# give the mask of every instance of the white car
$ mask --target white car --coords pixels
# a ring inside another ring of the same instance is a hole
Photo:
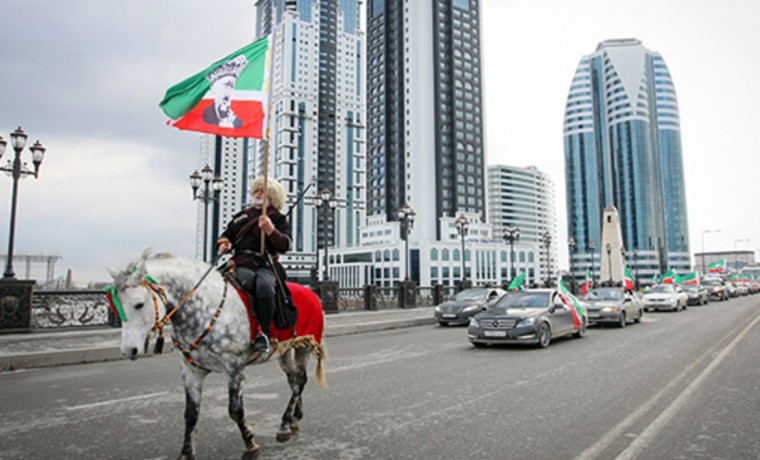
[[[669,310],[676,311],[687,308],[688,298],[687,294],[683,291],[681,287],[670,284],[660,284],[653,287],[650,292],[644,295],[643,299],[645,311],[656,310]]]

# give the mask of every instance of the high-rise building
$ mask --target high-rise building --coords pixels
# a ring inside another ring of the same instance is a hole
[[[689,241],[678,106],[673,81],[660,53],[649,51],[636,39],[616,39],[601,42],[594,53],[582,58],[573,78],[566,107],[564,126],[568,224],[568,234],[576,243],[570,257],[576,280],[580,280],[588,269],[599,269],[601,219],[604,208],[612,204],[618,211],[628,266],[637,263],[639,276],[644,280],[670,269],[690,271]]]
[[[284,185],[291,203],[306,191],[305,199],[295,204],[289,217],[293,229],[294,249],[282,259],[290,277],[303,280],[309,277],[316,264],[318,248],[323,246],[352,247],[359,244],[360,226],[364,225],[366,189],[364,140],[365,132],[365,79],[364,34],[359,27],[358,0],[319,1],[315,0],[259,0],[256,4],[257,15],[256,36],[273,35],[270,142],[257,142],[256,171],[263,171],[265,148],[269,149],[269,174]],[[339,201],[333,215],[318,212],[311,197],[326,189]]]
[[[198,167],[199,172],[207,165],[211,167],[214,177],[219,177],[224,181],[218,200],[206,204],[201,198],[197,202],[198,211],[196,222],[196,258],[210,261],[216,252],[216,242],[218,237],[224,230],[227,223],[231,220],[232,216],[244,208],[250,199],[249,192],[250,181],[249,172],[249,140],[245,138],[230,138],[212,135],[201,135],[200,140],[200,151]],[[195,194],[199,196],[204,196],[204,185],[203,183]],[[209,195],[213,197],[213,192],[209,183]],[[204,231],[204,223],[208,224]],[[204,247],[206,251],[204,258]]]
[[[496,236],[504,234],[504,229],[510,224],[515,226],[520,230],[517,246],[533,248],[541,260],[535,261],[540,272],[535,277],[529,272],[527,278],[541,282],[547,278],[547,270],[553,275],[557,268],[557,247],[559,243],[557,236],[556,199],[554,182],[547,174],[539,170],[535,166],[523,167],[500,165],[492,165],[487,167],[488,175],[488,215]],[[550,242],[547,250],[545,235],[548,231]],[[517,253],[517,263],[524,262]],[[529,251],[527,256],[532,257],[534,252]]]
[[[369,0],[367,6],[367,95],[368,101],[367,204],[369,217],[382,217],[388,222],[397,220],[398,209],[407,204],[419,211],[412,239],[418,241],[443,239],[440,219],[466,213],[478,216],[483,223],[486,219],[485,176],[485,158],[483,140],[480,10],[480,0]]]

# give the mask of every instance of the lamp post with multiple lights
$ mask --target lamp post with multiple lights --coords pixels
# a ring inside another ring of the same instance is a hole
[[[193,193],[193,200],[203,201],[204,207],[203,253],[203,261],[208,262],[208,207],[210,203],[218,201],[223,185],[223,178],[214,175],[213,169],[207,163],[202,169],[200,173],[196,170],[190,176],[190,183]],[[203,184],[202,194],[197,193]]]
[[[15,228],[17,208],[18,183],[19,179],[30,176],[37,178],[40,166],[43,160],[46,149],[38,140],[29,149],[32,154],[32,160],[34,167],[33,171],[29,170],[26,163],[21,163],[21,154],[26,143],[28,136],[19,126],[15,131],[10,134],[10,142],[15,154],[12,160],[9,159],[7,165],[0,168],[0,170],[12,177],[12,190],[10,224],[8,242],[8,248],[6,266],[3,278],[5,280],[15,280],[15,275],[13,268],[13,259],[15,236]],[[8,143],[0,135],[0,158],[3,155]]]
[[[404,281],[410,281],[409,273],[410,269],[409,258],[409,234],[413,226],[416,214],[412,208],[408,204],[404,204],[398,211],[399,222],[401,229],[401,236],[405,243],[405,274]]]
[[[549,251],[551,243],[552,238],[550,233],[547,229],[541,236],[541,241],[544,245],[546,250],[547,272],[546,287],[551,287],[551,274],[550,259],[550,255]]]
[[[706,263],[705,261],[706,257],[704,245],[704,235],[707,233],[718,233],[722,231],[719,229],[708,229],[710,230],[705,229],[707,230],[702,230],[701,234],[702,252],[702,270],[703,274],[706,273]]]
[[[316,195],[315,202],[317,208],[317,212],[327,217],[332,220],[334,211],[338,203],[338,201],[329,189],[325,188]],[[326,228],[322,228],[322,244],[325,251],[323,281],[329,281],[329,233]],[[318,237],[320,232],[320,226],[318,226]]]
[[[462,288],[464,288],[467,280],[465,268],[465,238],[468,232],[469,223],[467,219],[464,214],[460,214],[454,222],[457,228],[457,231],[460,236],[461,241],[462,261]]]
[[[508,224],[504,229],[503,239],[509,244],[510,248],[510,274],[509,278],[510,282],[516,277],[514,262],[515,262],[514,243],[515,241],[519,240],[521,231],[520,232],[520,228],[512,224]]]
[[[596,247],[594,241],[589,241],[587,246],[589,251],[590,256],[591,270],[591,287],[593,288],[595,284],[595,251]]]

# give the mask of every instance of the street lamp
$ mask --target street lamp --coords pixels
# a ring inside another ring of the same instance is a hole
[[[223,179],[218,176],[215,177],[212,169],[207,163],[202,169],[200,173],[196,170],[190,176],[190,184],[193,191],[193,199],[204,202],[204,220],[203,243],[203,261],[207,262],[208,246],[208,209],[209,203],[218,201],[221,190],[223,186]],[[202,183],[203,185],[203,194],[197,194]]]
[[[595,282],[595,263],[594,258],[596,246],[594,241],[589,241],[587,246],[588,246],[589,251],[590,255],[591,269],[591,278],[592,286],[591,286],[593,289]]]
[[[609,286],[612,286],[612,266],[611,259],[612,245],[608,242],[605,247],[608,257],[608,265],[609,281],[608,279]]]
[[[737,247],[737,243],[740,242],[749,242],[750,240],[751,239],[744,238],[742,239],[735,239],[734,242],[734,270],[738,270],[738,262]]]
[[[32,159],[34,167],[34,171],[29,170],[26,163],[21,164],[21,154],[26,143],[28,136],[19,126],[15,131],[10,134],[10,141],[15,153],[13,160],[8,160],[6,166],[0,168],[0,169],[13,178],[11,210],[7,258],[6,268],[3,277],[4,280],[12,280],[16,278],[13,269],[13,258],[18,187],[18,179],[32,175],[38,179],[38,172],[46,150],[38,140],[29,149],[32,154]],[[0,135],[0,158],[4,154],[7,143]]]
[[[414,221],[416,215],[413,209],[408,204],[404,204],[398,211],[398,215],[401,228],[401,236],[405,243],[405,276],[404,280],[408,282],[409,280],[409,243],[408,239],[409,233],[413,227]]]
[[[568,246],[569,260],[569,265],[571,277],[571,292],[575,295],[575,286],[576,282],[575,275],[573,268],[573,256],[576,245],[576,242],[573,237],[570,237],[567,242]]]
[[[509,243],[510,247],[510,282],[515,278],[515,274],[514,261],[515,257],[514,250],[514,242],[519,240],[520,234],[520,228],[510,223],[505,228],[503,237],[505,241]]]
[[[702,230],[701,236],[702,250],[702,270],[703,274],[706,273],[705,255],[704,242],[704,235],[707,233],[718,233],[722,230],[718,229],[714,229],[710,230]]]
[[[461,240],[462,254],[462,288],[464,288],[466,280],[465,263],[465,238],[467,234],[468,230],[469,223],[467,219],[464,214],[460,214],[460,215],[454,222],[457,227],[457,231],[460,236]]]
[[[552,238],[550,233],[547,229],[541,236],[541,241],[545,246],[546,251],[547,269],[547,276],[546,285],[548,288],[551,284],[551,272],[550,263],[549,250],[551,243]]]
[[[635,247],[633,251],[634,259],[635,282],[635,290],[638,291],[639,287],[638,265],[638,249],[636,248]]]
[[[318,213],[323,213],[323,215],[328,215],[332,218],[334,209],[337,205],[337,201],[329,189],[325,188],[316,195],[315,199]],[[325,227],[323,230],[323,245],[325,252],[325,259],[323,281],[329,281],[329,248],[328,250],[329,242],[329,233]]]

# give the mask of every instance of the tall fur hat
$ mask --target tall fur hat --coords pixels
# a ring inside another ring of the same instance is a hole
[[[268,205],[273,207],[281,211],[284,209],[287,197],[285,190],[281,184],[272,178],[267,178],[267,187],[266,196],[268,200]],[[258,191],[264,191],[264,177],[257,177],[253,182],[250,191],[251,195]]]

